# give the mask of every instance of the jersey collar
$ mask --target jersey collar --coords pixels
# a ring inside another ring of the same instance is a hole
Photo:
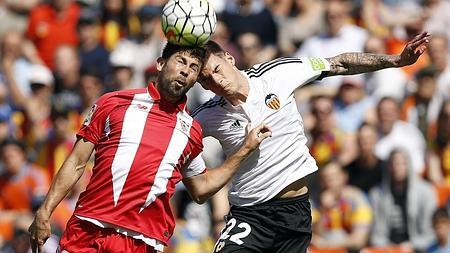
[[[176,104],[169,102],[163,98],[161,96],[158,90],[155,86],[155,84],[156,83],[152,82],[148,84],[147,91],[150,97],[156,101],[160,101],[160,102],[170,106],[172,107],[176,107],[180,110],[182,111],[185,110],[186,107],[187,97],[185,96],[177,103]]]

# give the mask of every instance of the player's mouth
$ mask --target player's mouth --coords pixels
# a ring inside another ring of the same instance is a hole
[[[177,79],[173,81],[178,85],[176,86],[182,87],[186,86],[186,81],[180,79]]]

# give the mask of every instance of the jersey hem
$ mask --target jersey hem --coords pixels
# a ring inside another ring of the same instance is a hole
[[[279,192],[292,183],[305,177],[317,171],[318,169],[317,165],[314,160],[312,160],[308,159],[304,162],[309,163],[305,166],[309,169],[301,173],[290,175],[290,180],[286,180],[280,187],[281,189],[278,191],[274,191],[273,194],[269,195],[268,197],[263,199],[262,201],[258,200],[252,201],[241,201],[243,200],[237,197],[236,197],[234,201],[233,197],[229,197],[230,206],[253,206],[265,203],[273,199]],[[303,164],[300,166],[304,166]]]
[[[140,233],[145,236],[151,238],[158,240],[162,243],[167,247],[168,245],[168,239],[164,239],[156,235],[149,234],[144,232],[140,231],[134,227],[130,226],[118,225],[115,221],[101,217],[96,217],[80,212],[74,212],[74,215],[76,215],[105,222],[109,223],[120,228],[127,229],[133,231],[137,233]]]

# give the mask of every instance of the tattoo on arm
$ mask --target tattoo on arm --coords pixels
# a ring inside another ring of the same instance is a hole
[[[327,58],[330,64],[330,71],[328,76],[339,75],[349,75],[370,72],[375,71],[386,68],[397,67],[400,59],[399,55],[376,54],[366,53],[344,53],[331,58]]]

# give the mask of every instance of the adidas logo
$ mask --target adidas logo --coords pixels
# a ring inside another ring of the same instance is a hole
[[[231,125],[230,129],[239,129],[243,128],[239,120],[237,120]]]

